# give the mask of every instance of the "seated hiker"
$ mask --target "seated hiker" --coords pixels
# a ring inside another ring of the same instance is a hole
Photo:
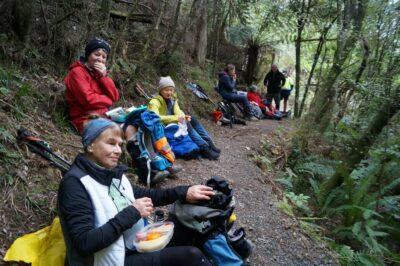
[[[262,101],[259,88],[255,85],[252,85],[248,87],[247,99],[248,97],[249,102],[253,103],[258,106],[261,110],[261,111],[265,118],[274,118],[274,113],[276,113],[276,110],[272,105],[268,104],[268,106]]]
[[[66,100],[69,110],[70,119],[80,134],[83,132],[83,125],[90,115],[95,114],[106,118],[105,114],[119,98],[119,93],[113,81],[108,75],[106,64],[111,48],[108,42],[99,38],[95,38],[88,42],[85,48],[85,55],[71,65],[68,73],[65,79],[66,89]],[[125,139],[130,140],[135,137],[137,129],[131,125],[124,125]],[[154,178],[154,182],[161,180],[168,176],[171,173],[167,171],[156,171]],[[174,166],[170,169],[175,174],[182,168],[178,166]],[[128,150],[131,155],[133,153]],[[137,158],[131,158],[134,160]]]
[[[120,127],[112,121],[102,118],[88,121],[82,135],[82,141],[84,148],[84,153],[77,156],[70,170],[66,173],[61,182],[58,193],[58,213],[66,246],[66,252],[65,265],[150,265],[172,265],[176,266],[197,265],[207,266],[211,265],[205,256],[198,248],[191,246],[175,246],[167,247],[161,250],[148,253],[138,253],[132,245],[137,232],[145,226],[148,217],[153,213],[153,207],[170,204],[178,200],[182,202],[193,203],[208,200],[215,194],[210,187],[202,185],[182,186],[165,189],[148,189],[132,185],[124,173],[128,168],[118,163],[122,152],[123,133]],[[179,236],[180,231],[176,228],[173,234]]]
[[[218,74],[219,78],[218,87],[218,91],[222,98],[230,102],[235,103],[239,103],[243,105],[246,116],[250,119],[251,118],[249,101],[247,100],[246,96],[237,94],[236,84],[236,77],[235,66],[232,64],[228,64],[224,71],[223,71]]]
[[[148,109],[159,115],[163,124],[167,125],[171,123],[185,123],[186,121],[188,134],[195,144],[200,148],[200,152],[203,157],[213,160],[218,160],[221,150],[217,148],[209,134],[199,121],[193,116],[187,115],[180,109],[175,92],[175,85],[172,79],[169,77],[161,77],[158,85],[159,95],[149,101]]]
[[[66,89],[66,100],[69,110],[70,118],[80,134],[83,130],[83,125],[89,115],[95,113],[105,117],[105,113],[119,98],[119,93],[113,81],[108,75],[106,64],[108,56],[111,51],[111,47],[106,41],[99,38],[95,38],[86,45],[85,51],[85,55],[71,65],[68,73],[65,79]]]

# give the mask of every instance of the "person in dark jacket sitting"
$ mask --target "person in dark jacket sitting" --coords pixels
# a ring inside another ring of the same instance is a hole
[[[133,246],[133,241],[137,232],[144,227],[146,218],[152,213],[153,207],[170,204],[178,200],[192,203],[203,200],[209,200],[214,194],[212,188],[202,185],[186,186],[164,189],[149,189],[131,185],[124,173],[128,167],[118,164],[121,153],[121,146],[123,142],[123,133],[119,126],[110,120],[99,118],[88,122],[83,132],[82,141],[84,148],[84,153],[77,156],[72,166],[61,181],[58,194],[58,211],[67,251],[65,265],[77,266],[84,265],[121,265],[175,265],[196,265],[209,266],[210,264],[198,248],[191,246],[184,246],[168,247],[161,250],[149,253],[138,253]],[[175,230],[175,234],[179,234],[179,230]]]
[[[237,94],[236,83],[236,75],[235,66],[232,64],[228,64],[224,71],[219,73],[218,91],[222,98],[230,102],[242,104],[247,117],[250,117],[250,107],[249,102],[246,96]]]

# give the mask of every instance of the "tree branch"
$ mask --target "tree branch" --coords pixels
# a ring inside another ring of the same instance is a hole
[[[318,41],[321,39],[319,38],[312,38],[310,39],[301,39],[300,42],[309,42]],[[325,41],[335,41],[338,39],[336,38],[329,38],[325,39]]]
[[[129,15],[128,13],[120,12],[115,10],[111,10],[110,12],[110,16],[114,18],[123,19],[127,19],[128,15],[129,16],[129,20],[131,21],[144,23],[151,24],[153,23],[153,19],[152,21],[153,16],[152,15],[144,14],[135,14]]]

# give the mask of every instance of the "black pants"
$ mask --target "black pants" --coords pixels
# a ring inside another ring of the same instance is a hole
[[[267,102],[272,104],[272,100],[274,100],[275,104],[277,110],[279,111],[280,103],[280,90],[279,92],[273,93],[267,92],[266,97]]]
[[[210,262],[207,259],[204,255],[198,248],[191,246],[178,246],[174,247],[167,247],[159,251],[146,253],[128,253],[125,258],[125,266],[138,266],[136,265],[145,266],[211,266]]]

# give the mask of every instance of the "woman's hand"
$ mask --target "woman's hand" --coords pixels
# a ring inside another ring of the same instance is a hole
[[[191,116],[189,115],[185,115],[185,118],[187,122],[190,122],[191,120]]]
[[[96,71],[102,76],[105,76],[107,73],[107,69],[105,65],[106,64],[99,63],[101,62],[96,62],[95,64],[94,62],[93,69]]]
[[[185,119],[185,115],[182,115],[178,116],[178,123],[182,123],[180,124],[184,123]]]
[[[236,81],[237,78],[237,74],[234,72],[232,75],[233,80]]]
[[[135,200],[135,201],[132,205],[138,210],[142,218],[143,217],[149,217],[153,210],[153,204],[151,199],[147,197],[143,197],[145,198],[140,198]]]
[[[207,186],[201,185],[195,185],[190,187],[189,186],[186,197],[186,201],[190,203],[194,203],[201,200],[209,200],[211,196],[215,195],[212,188]]]

